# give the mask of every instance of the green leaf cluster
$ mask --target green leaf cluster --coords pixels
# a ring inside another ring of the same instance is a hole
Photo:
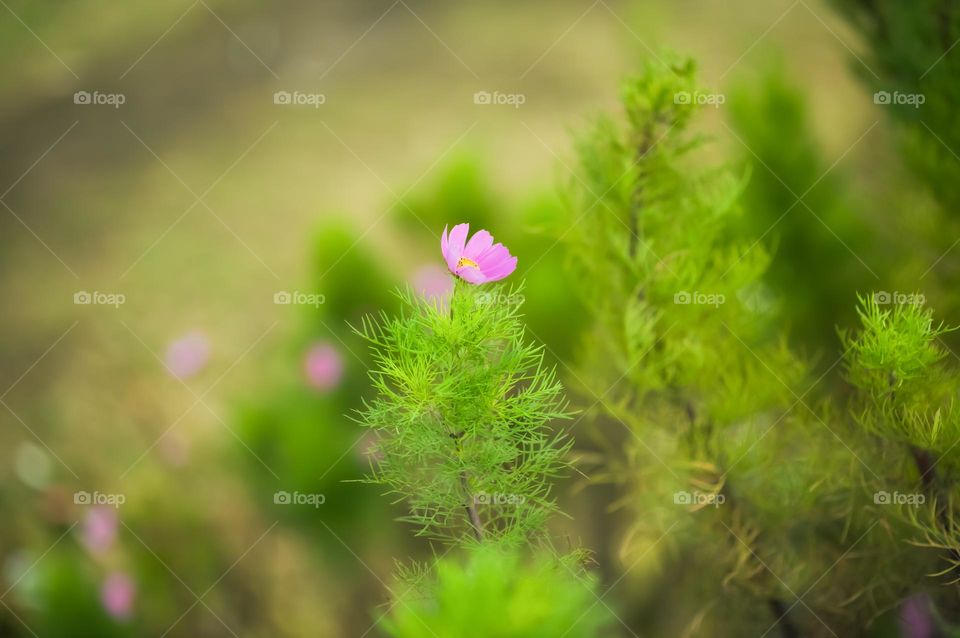
[[[919,298],[912,302],[889,305],[878,303],[877,295],[860,298],[861,329],[854,333],[842,332],[847,379],[858,390],[853,407],[856,420],[865,430],[890,441],[906,444],[914,452],[923,483],[929,486],[937,475],[956,468],[957,454],[953,451],[960,436],[960,418],[955,405],[956,389],[960,383],[960,374],[946,363],[948,352],[940,337],[951,329],[935,321],[932,310],[924,306]]]
[[[693,62],[668,58],[649,61],[623,91],[624,124],[606,117],[578,140],[580,172],[568,187],[568,220],[575,229],[566,235],[571,265],[595,322],[583,346],[577,378],[587,405],[596,405],[595,422],[614,441],[625,441],[626,456],[612,450],[602,462],[610,477],[626,490],[623,501],[636,515],[624,547],[627,556],[658,555],[661,570],[647,568],[649,594],[669,586],[701,625],[758,636],[778,624],[786,631],[815,633],[823,628],[818,619],[781,611],[797,605],[797,592],[806,592],[802,601],[834,627],[851,628],[868,621],[900,598],[904,581],[919,578],[923,564],[902,538],[883,533],[876,512],[870,508],[877,487],[872,467],[882,467],[889,453],[902,470],[907,459],[846,421],[828,393],[815,391],[820,380],[811,373],[812,364],[789,346],[780,297],[791,292],[772,288],[787,280],[768,276],[772,260],[767,245],[742,218],[746,176],[727,166],[711,167],[705,160],[703,139],[690,131],[699,100],[686,97],[710,93],[697,87]],[[719,617],[718,602],[739,611]],[[680,582],[670,576],[676,572],[697,574]]]
[[[376,394],[361,413],[360,423],[376,432],[376,461],[369,479],[408,505],[406,520],[416,525],[418,534],[456,543],[491,539],[516,546],[543,532],[547,517],[557,509],[550,491],[550,479],[567,466],[566,456],[572,442],[564,434],[547,427],[555,420],[567,417],[566,401],[554,370],[543,365],[543,348],[527,342],[519,312],[521,290],[500,285],[473,286],[458,280],[449,308],[420,299],[410,291],[401,294],[403,309],[399,315],[365,320],[358,332],[370,343],[374,362],[370,375]]]
[[[594,592],[596,580],[583,572],[579,566],[560,559],[549,553],[542,553],[533,558],[525,558],[517,552],[484,547],[472,552],[466,562],[445,558],[438,562],[435,576],[420,589],[408,589],[398,597],[391,614],[382,624],[387,634],[396,638],[536,638],[597,638],[610,626],[610,617]]]

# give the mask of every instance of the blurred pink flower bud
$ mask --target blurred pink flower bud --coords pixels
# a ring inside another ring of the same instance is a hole
[[[125,574],[120,572],[113,572],[108,575],[101,588],[101,601],[107,613],[115,619],[123,621],[128,619],[132,616],[136,593],[134,582]]]
[[[344,365],[342,357],[339,351],[328,343],[317,343],[310,347],[305,355],[304,368],[308,383],[313,388],[323,392],[327,392],[337,387],[341,381]]]
[[[206,335],[198,331],[192,331],[169,343],[166,354],[166,364],[169,370],[176,376],[180,378],[186,378],[192,376],[202,370],[209,358],[211,351],[211,346]]]
[[[99,555],[108,551],[113,545],[116,539],[118,526],[118,516],[115,508],[106,506],[94,506],[89,509],[84,519],[82,529],[82,543],[92,554]]]
[[[931,600],[924,594],[916,594],[904,600],[899,609],[899,615],[900,635],[904,638],[932,638],[935,634],[935,628],[933,614],[931,607]]]
[[[436,300],[444,302],[448,299],[454,289],[454,282],[447,270],[434,264],[428,264],[422,266],[415,271],[412,280],[413,287],[418,294],[429,300]]]

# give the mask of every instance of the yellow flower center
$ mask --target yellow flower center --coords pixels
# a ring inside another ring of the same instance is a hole
[[[465,257],[461,257],[457,263],[457,268],[458,270],[464,267],[469,267],[479,269],[477,262]]]

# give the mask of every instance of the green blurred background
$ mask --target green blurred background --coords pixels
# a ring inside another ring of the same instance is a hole
[[[0,636],[364,636],[386,604],[394,559],[431,551],[410,538],[390,500],[355,482],[367,466],[360,429],[348,417],[365,392],[366,354],[347,326],[366,313],[393,308],[396,285],[430,286],[442,264],[438,237],[444,225],[465,221],[488,228],[518,256],[532,335],[544,342],[571,388],[580,385],[569,367],[584,320],[566,280],[555,228],[573,161],[571,134],[600,112],[616,110],[619,82],[643,60],[667,46],[699,60],[703,84],[726,96],[719,108],[705,107],[700,124],[717,158],[753,164],[753,202],[782,202],[747,220],[758,239],[791,203],[764,169],[798,177],[797,194],[816,184],[807,201],[829,224],[798,207],[783,226],[818,230],[770,275],[789,288],[797,258],[845,286],[799,294],[797,339],[812,349],[833,339],[834,312],[818,325],[818,303],[853,309],[846,292],[881,279],[881,264],[852,261],[842,241],[866,228],[895,235],[896,227],[850,213],[852,205],[898,183],[888,123],[856,76],[869,70],[855,58],[861,42],[831,8],[818,1],[747,0],[396,2],[265,2],[206,0],[153,3],[4,1],[0,9],[0,137],[4,151],[0,157],[0,322],[0,507]],[[619,497],[613,487],[583,487],[583,477],[571,477],[558,487],[568,518],[556,521],[556,534],[593,549],[606,584],[620,576],[619,544],[630,522],[608,508]],[[623,595],[615,607],[635,632],[651,610]],[[124,295],[122,306],[73,303],[80,291]],[[322,506],[275,503],[276,492],[324,494]],[[116,510],[75,502],[77,492],[124,497]],[[475,93],[522,94],[521,106],[475,103]],[[283,92],[323,96],[323,105],[277,104],[274,95]],[[123,105],[75,103],[76,92],[123,95]],[[318,295],[323,304],[277,304],[273,297],[281,291]],[[805,138],[790,154],[779,153],[785,125]],[[581,433],[586,455],[593,434]],[[768,120],[771,107],[785,119]]]

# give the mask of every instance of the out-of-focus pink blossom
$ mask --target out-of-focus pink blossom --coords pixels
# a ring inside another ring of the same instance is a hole
[[[309,385],[315,389],[324,392],[328,392],[338,386],[342,378],[344,365],[342,356],[336,348],[328,343],[317,343],[310,347],[306,354],[304,362],[304,370]]]
[[[94,506],[89,509],[84,519],[82,529],[82,543],[92,554],[99,555],[108,551],[113,545],[116,539],[118,527],[118,517],[116,508],[105,506]]]
[[[129,576],[121,572],[112,572],[107,576],[101,588],[101,601],[106,612],[115,619],[123,621],[127,620],[132,616],[136,595],[136,586]]]
[[[180,378],[187,378],[194,375],[204,368],[211,354],[211,348],[210,343],[206,335],[198,331],[188,333],[173,341],[169,344],[166,354],[166,364],[169,370],[176,376]]]
[[[900,635],[904,638],[933,638],[935,634],[935,627],[930,598],[922,593],[908,598],[901,604],[899,611],[899,617]]]
[[[417,293],[428,300],[447,301],[454,288],[453,281],[446,270],[434,264],[426,264],[417,269],[414,274],[412,283]]]
[[[445,226],[441,239],[441,249],[449,270],[460,278],[470,283],[479,284],[500,280],[511,274],[516,269],[517,261],[502,244],[495,244],[492,236],[487,230],[480,230],[467,241],[469,230],[469,224],[458,224],[450,230],[449,237]]]

